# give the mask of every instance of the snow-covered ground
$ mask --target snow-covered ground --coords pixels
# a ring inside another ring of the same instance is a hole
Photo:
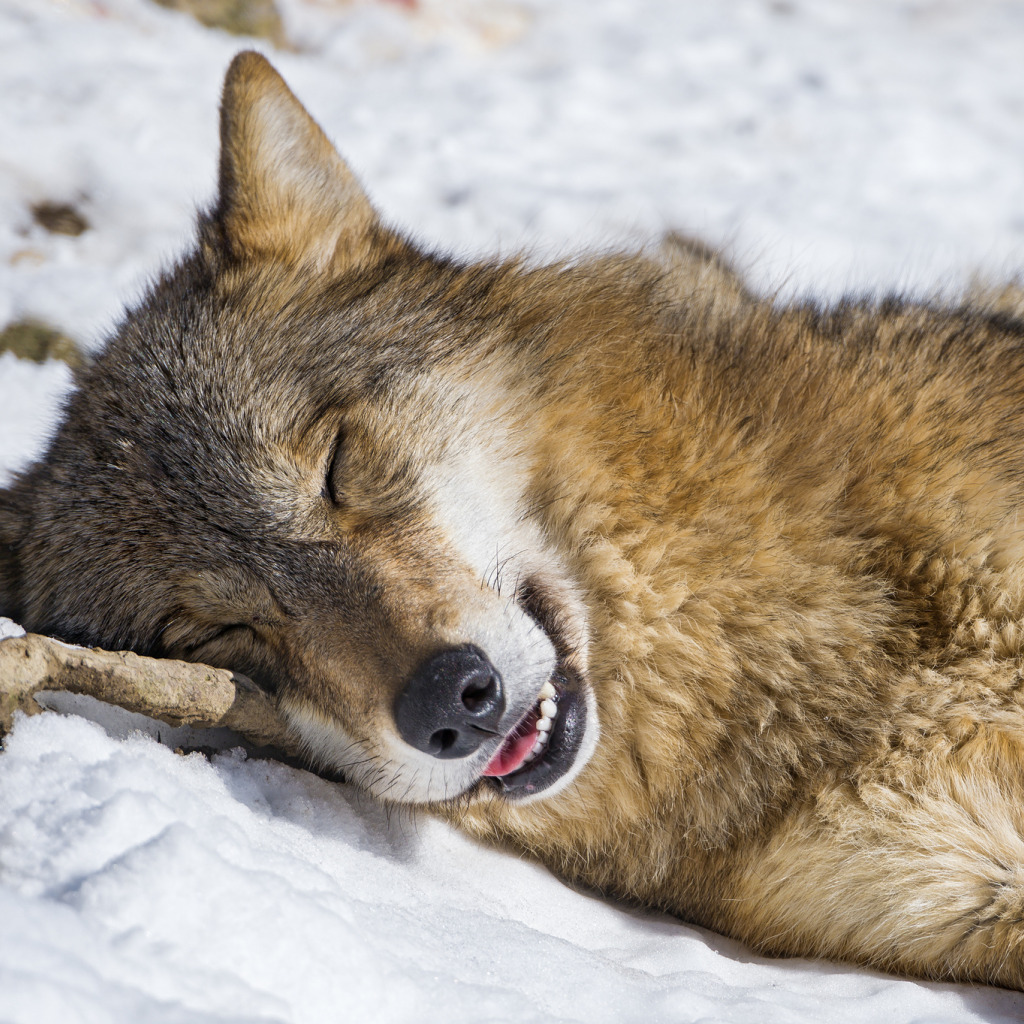
[[[393,220],[428,242],[466,252],[527,247],[541,254],[650,236],[674,225],[728,246],[759,288],[822,294],[883,288],[955,292],[976,276],[997,283],[1024,265],[1024,6],[1012,0],[429,0],[412,5],[366,0],[285,0],[281,5],[295,50],[270,54]],[[462,1021],[998,1022],[1024,1019],[1024,997],[990,989],[917,983],[830,964],[766,961],[723,939],[660,917],[639,915],[565,888],[539,868],[479,847],[419,814],[390,816],[355,793],[290,768],[230,754],[181,757],[123,716],[99,715],[105,725],[53,714],[19,722],[0,755],[0,1023]],[[216,106],[221,74],[240,41],[140,0],[0,0],[0,324],[32,315],[94,348],[120,307],[187,238],[194,206],[210,199],[216,158]],[[63,364],[35,366],[0,356],[0,479],[39,450],[69,379]],[[78,237],[51,235],[33,222],[29,207],[43,201],[72,202],[92,226]]]

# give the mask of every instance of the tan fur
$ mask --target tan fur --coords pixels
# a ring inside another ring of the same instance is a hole
[[[240,54],[225,80],[222,123],[221,192],[224,231],[235,255],[269,257],[311,269],[344,270],[378,228],[376,214],[350,171],[320,129],[295,99],[275,71],[257,53]]]
[[[314,755],[384,799],[422,801],[475,835],[535,856],[567,878],[725,932],[769,953],[832,956],[916,975],[1024,986],[1024,711],[1020,686],[1024,651],[1024,330],[1010,294],[949,309],[899,301],[785,308],[752,296],[721,256],[680,235],[648,253],[591,257],[543,268],[517,261],[468,265],[425,254],[383,227],[348,169],[266,61],[251,53],[235,60],[224,88],[220,197],[200,227],[200,247],[131,314],[84,383],[49,454],[0,499],[0,606],[35,630],[235,667],[273,688]],[[509,801],[478,778],[495,746],[457,763],[416,753],[396,736],[392,707],[411,673],[436,651],[468,642],[485,650],[506,678],[513,724],[556,670],[592,702],[590,739],[570,782],[527,801]],[[122,409],[123,380],[149,390],[137,418]]]
[[[470,808],[459,820],[479,836],[505,838],[585,883],[682,914],[771,951],[850,958],[910,973],[1022,984],[1021,646],[1020,481],[1020,356],[1001,347],[998,332],[976,322],[969,347],[949,315],[918,309],[888,315],[851,309],[836,343],[823,339],[816,315],[759,308],[713,326],[728,344],[696,361],[709,322],[694,308],[680,348],[689,356],[656,372],[658,338],[627,367],[588,350],[584,367],[557,398],[541,433],[559,443],[545,458],[557,466],[559,500],[548,506],[552,531],[581,556],[570,565],[591,601],[591,671],[602,715],[602,743],[569,801],[519,808],[494,803]],[[956,345],[958,362],[945,366],[939,354]]]

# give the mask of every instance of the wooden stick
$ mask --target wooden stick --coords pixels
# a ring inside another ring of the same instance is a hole
[[[37,692],[62,691],[87,695],[172,725],[232,729],[256,747],[273,747],[292,758],[301,756],[298,744],[275,707],[274,700],[246,678],[226,670],[184,662],[143,657],[130,652],[115,652],[71,646],[41,635],[28,635],[0,640],[0,735],[10,730],[16,710],[32,715],[44,710],[33,697]]]

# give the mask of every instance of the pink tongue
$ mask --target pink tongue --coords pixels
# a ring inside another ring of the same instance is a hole
[[[536,742],[538,733],[535,727],[539,716],[536,709],[513,732],[505,741],[481,773],[485,776],[505,776],[522,766],[525,759]]]

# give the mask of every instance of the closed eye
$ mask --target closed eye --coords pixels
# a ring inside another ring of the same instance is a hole
[[[254,628],[246,623],[238,622],[223,625],[211,630],[190,646],[188,656],[190,660],[206,661],[211,652],[221,649],[221,641],[251,640],[256,636]]]
[[[335,506],[340,506],[342,490],[341,485],[341,477],[344,442],[344,429],[340,428],[337,433],[331,450],[322,492],[323,498]]]
[[[244,623],[233,623],[221,627],[215,632],[208,636],[203,640],[203,644],[226,638],[231,635],[243,632],[254,633],[253,627]]]
[[[187,660],[198,662],[243,673],[264,690],[270,693],[276,692],[277,681],[276,673],[267,659],[267,651],[256,628],[243,622],[222,625],[189,650]]]

